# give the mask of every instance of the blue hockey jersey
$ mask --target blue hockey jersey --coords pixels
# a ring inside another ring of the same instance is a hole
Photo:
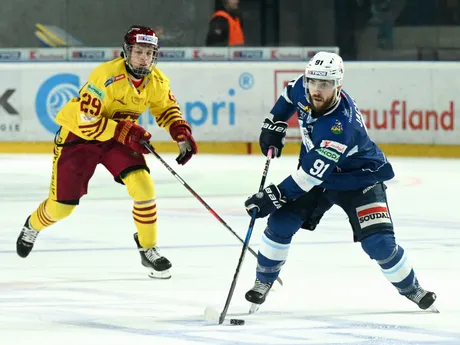
[[[307,99],[301,76],[287,85],[271,111],[276,120],[287,121],[297,110],[302,139],[302,146],[300,156],[300,165],[297,171],[285,179],[279,186],[281,193],[289,200],[293,200],[308,191],[315,186],[333,190],[352,190],[362,188],[391,179],[395,176],[392,167],[379,147],[370,139],[362,116],[354,100],[345,91],[341,90],[339,102],[324,114],[316,117],[312,110],[311,105]]]

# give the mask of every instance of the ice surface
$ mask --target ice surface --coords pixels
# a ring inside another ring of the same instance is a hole
[[[141,342],[156,345],[229,344],[363,344],[367,345],[420,344],[460,344],[460,213],[458,205],[459,186],[456,180],[460,165],[460,160],[390,158],[396,172],[396,178],[388,183],[388,197],[398,239],[415,268],[422,286],[437,293],[440,314],[425,313],[403,297],[385,280],[376,263],[370,260],[358,244],[354,244],[346,215],[337,206],[331,209],[315,232],[300,231],[294,239],[288,260],[281,274],[286,286],[272,293],[256,315],[247,315],[249,307],[243,293],[253,285],[256,262],[251,253],[247,254],[226,322],[221,327],[204,322],[203,314],[207,305],[222,310],[241,250],[241,243],[224,227],[154,158],[150,156],[149,163],[156,184],[160,251],[173,262],[172,279],[164,281],[150,279],[142,266],[132,238],[135,228],[131,215],[132,203],[124,187],[116,183],[103,167],[97,170],[89,186],[89,192],[72,216],[49,228],[39,235],[35,248],[27,259],[20,259],[15,252],[15,241],[26,218],[48,194],[51,164],[51,155],[0,155],[0,345],[134,344]],[[173,168],[198,192],[241,237],[245,237],[249,220],[243,208],[243,201],[257,190],[265,159],[257,156],[227,156],[197,155],[184,167],[177,166],[172,155],[163,155]],[[278,183],[295,169],[297,157],[289,156],[272,162],[267,181]],[[266,221],[257,220],[250,245],[256,250]],[[232,317],[246,319],[245,326],[230,326],[228,320]]]

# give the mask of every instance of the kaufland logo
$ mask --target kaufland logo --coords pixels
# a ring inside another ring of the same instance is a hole
[[[303,54],[300,52],[284,52],[286,53],[281,52],[277,49],[272,49],[271,52],[271,59],[278,60],[298,60],[303,58]]]
[[[455,108],[455,104],[452,100],[437,108],[420,107],[419,103],[403,100],[392,100],[389,109],[360,109],[365,121],[367,128],[378,130],[397,129],[408,130],[431,131],[454,131]]]
[[[32,60],[64,60],[65,58],[65,54],[53,53],[52,52],[48,53],[43,53],[39,51],[33,50],[32,49],[29,53],[29,58]]]
[[[222,60],[227,58],[227,57],[226,53],[220,53],[215,51],[213,52],[208,52],[196,49],[196,50],[193,51],[193,57],[195,60],[208,59],[217,59]]]
[[[313,50],[311,50],[307,52],[307,58],[311,58],[316,55],[319,51]],[[321,51],[326,52],[335,53],[339,53],[335,50],[337,49],[332,49],[322,48]]]

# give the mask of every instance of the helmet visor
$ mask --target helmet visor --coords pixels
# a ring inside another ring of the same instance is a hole
[[[338,86],[336,80],[332,80],[316,79],[308,78],[304,76],[304,85],[305,89],[308,89],[312,91],[329,91],[333,90]]]

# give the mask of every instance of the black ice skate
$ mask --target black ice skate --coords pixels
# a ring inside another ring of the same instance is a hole
[[[257,279],[256,279],[255,283],[252,289],[246,292],[245,296],[246,300],[252,303],[249,313],[251,314],[256,312],[259,308],[262,303],[264,303],[265,300],[273,284],[273,282],[269,283],[263,283]]]
[[[143,266],[149,269],[149,277],[153,278],[162,279],[168,279],[172,277],[169,270],[172,266],[171,262],[167,259],[159,254],[158,250],[154,247],[150,248],[142,248],[139,242],[137,233],[134,234],[134,239],[138,248],[141,257],[141,261]]]
[[[16,250],[18,255],[23,258],[26,258],[32,250],[37,237],[39,232],[34,229],[30,227],[30,215],[26,221],[21,232],[20,233],[16,243]]]
[[[417,285],[416,289],[415,289],[404,297],[406,297],[413,302],[418,305],[419,308],[423,310],[427,310],[428,309],[432,311],[432,312],[439,313],[439,311],[434,304],[436,300],[436,294],[433,292],[427,291],[422,288],[418,285]]]

